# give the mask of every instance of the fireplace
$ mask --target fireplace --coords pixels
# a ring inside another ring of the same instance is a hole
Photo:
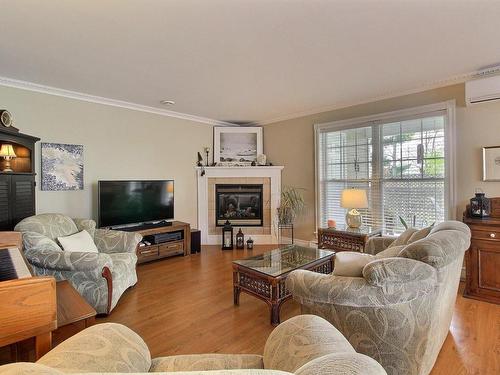
[[[215,184],[215,204],[216,226],[221,227],[228,219],[233,226],[250,227],[259,227],[263,226],[263,184]]]

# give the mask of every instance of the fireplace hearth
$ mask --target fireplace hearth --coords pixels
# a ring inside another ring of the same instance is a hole
[[[259,227],[263,226],[263,184],[215,184],[216,205],[215,209],[216,221],[216,226],[221,227],[228,219],[233,226],[248,227]]]

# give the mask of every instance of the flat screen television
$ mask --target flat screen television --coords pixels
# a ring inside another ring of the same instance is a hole
[[[174,180],[130,180],[128,181],[98,181],[98,223],[99,227],[105,227],[120,226],[158,222],[166,220],[170,220],[174,218]]]

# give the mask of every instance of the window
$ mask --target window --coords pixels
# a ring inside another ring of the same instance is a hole
[[[364,224],[382,227],[389,233],[398,233],[404,230],[400,217],[410,224],[424,226],[450,218],[449,209],[452,196],[452,167],[451,163],[452,123],[454,112],[454,102],[435,105],[363,118],[320,125],[316,126],[317,209],[318,217],[318,226],[324,227],[329,219],[333,219],[340,223],[345,223],[345,209],[340,206],[340,197],[343,189],[352,187],[366,189],[371,207],[362,211]]]

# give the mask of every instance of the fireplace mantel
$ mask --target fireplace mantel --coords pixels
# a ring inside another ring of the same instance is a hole
[[[214,197],[209,197],[208,181],[212,178],[226,178],[230,179],[255,178],[268,178],[270,181],[270,201],[271,223],[271,234],[257,235],[250,235],[256,243],[277,243],[276,222],[276,211],[279,205],[281,190],[281,174],[284,166],[259,166],[237,167],[196,167],[197,180],[198,214],[198,227],[201,231],[203,244],[221,244],[221,236],[209,233],[209,199]],[[205,174],[201,176],[203,169]]]

